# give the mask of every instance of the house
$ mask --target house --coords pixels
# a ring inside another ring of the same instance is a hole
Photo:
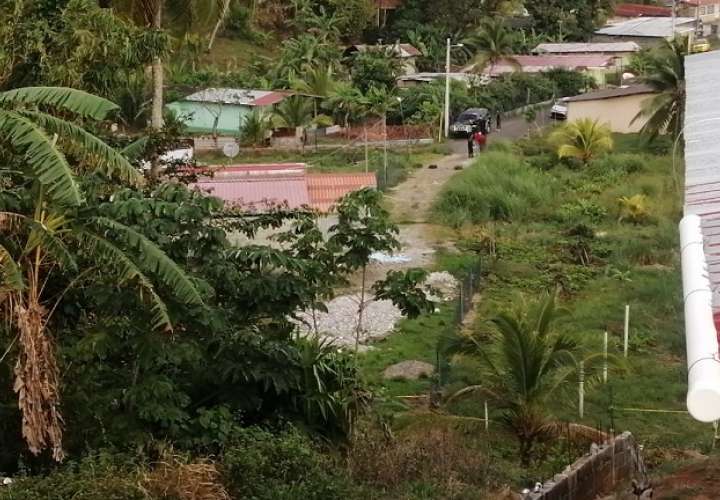
[[[624,20],[642,17],[672,17],[672,11],[671,7],[660,6],[656,5],[651,5],[632,3],[620,3],[615,5],[613,19],[616,20]]]
[[[678,0],[676,6],[678,16],[692,17],[701,22],[699,29],[702,29],[702,35],[718,36],[718,25],[720,25],[720,0]]]
[[[212,176],[201,176],[192,187],[224,200],[227,205],[239,207],[249,212],[264,212],[276,206],[285,206],[291,209],[307,207],[326,213],[330,212],[334,204],[347,194],[360,189],[377,187],[376,173],[308,174],[304,163],[278,163],[276,164],[250,164],[234,165],[212,168]]]
[[[654,93],[653,89],[645,85],[633,85],[630,86],[594,91],[565,99],[567,106],[567,121],[573,121],[588,118],[608,125],[614,133],[638,133],[647,121],[644,117],[632,122],[641,109],[642,103]]]
[[[377,27],[381,27],[386,25],[389,13],[396,10],[402,6],[404,0],[374,0],[374,5],[377,12],[376,21],[377,19]]]
[[[595,31],[592,42],[613,42],[630,41],[635,42],[642,47],[651,47],[658,44],[662,39],[669,40],[673,38],[673,19],[669,17],[641,17],[607,25]],[[676,17],[675,22],[675,34],[686,35],[694,31],[697,23],[696,18],[684,17]]]
[[[593,54],[588,55],[582,54],[572,55],[515,55],[512,60],[502,60],[496,64],[487,66],[482,72],[483,75],[494,78],[506,73],[510,73],[518,71],[526,73],[538,73],[554,69],[563,69],[582,72],[593,77],[598,85],[604,85],[606,81],[606,75],[611,72],[615,72],[617,67],[616,57],[611,55]],[[474,64],[465,68],[465,72],[473,72]]]
[[[596,55],[613,56],[621,59],[626,63],[631,55],[641,50],[641,48],[636,42],[610,42],[608,43],[544,43],[540,44],[533,49],[532,53],[538,55]]]
[[[709,52],[685,57],[686,95],[683,136],[685,149],[684,216],[680,223],[680,246],[688,377],[687,407],[691,416],[702,422],[713,422],[720,419],[720,355],[718,347],[718,332],[720,328],[720,144],[717,140],[720,134],[720,52]]]
[[[397,79],[397,83],[398,87],[403,88],[414,87],[437,81],[445,81],[446,76],[450,77],[451,81],[458,81],[463,83],[468,87],[474,86],[479,84],[486,83],[488,79],[472,73],[454,72],[447,74],[443,72],[422,72],[413,74],[401,76]]]
[[[237,136],[246,116],[256,109],[262,109],[271,110],[273,106],[283,101],[286,97],[293,95],[291,92],[224,88],[209,88],[190,95],[178,101],[169,104],[165,107],[172,111],[183,120],[189,132],[197,134],[228,135]]]
[[[370,51],[385,51],[400,61],[403,75],[411,75],[417,73],[416,59],[423,54],[417,48],[410,44],[396,42],[395,44],[389,45],[384,45],[380,44],[372,45],[358,44],[350,46],[344,52],[346,58],[358,53],[362,53]]]

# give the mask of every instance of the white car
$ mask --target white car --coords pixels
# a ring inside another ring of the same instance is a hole
[[[567,120],[568,107],[567,102],[563,99],[562,99],[555,102],[550,111],[550,118],[556,120]]]

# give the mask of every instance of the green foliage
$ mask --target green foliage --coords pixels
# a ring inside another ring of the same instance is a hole
[[[264,146],[268,141],[272,127],[272,116],[260,109],[254,109],[245,116],[241,127],[239,131],[239,138],[242,145],[251,146]]]
[[[528,169],[520,159],[508,153],[496,153],[492,152],[484,155],[470,168],[453,177],[446,185],[434,207],[434,211],[441,221],[456,228],[466,223],[481,223],[493,220],[502,220],[515,221],[537,216],[538,212],[552,198],[554,190],[552,180],[544,173]]]
[[[646,221],[650,214],[648,207],[648,197],[642,194],[637,194],[632,196],[624,196],[618,199],[620,210],[619,221],[628,221],[634,223],[640,223]]]
[[[320,453],[317,447],[306,437],[293,429],[272,432],[258,428],[250,428],[241,431],[227,444],[222,456],[223,476],[232,497],[260,500],[293,500],[299,498],[314,500],[346,499],[353,494],[349,482],[329,459]]]
[[[607,215],[607,209],[593,201],[584,199],[579,199],[566,203],[559,207],[558,214],[561,221],[573,223],[588,222],[593,224],[597,224],[603,221]]]
[[[379,49],[369,50],[357,53],[353,58],[351,70],[351,78],[353,85],[359,89],[364,93],[368,92],[371,88],[381,88],[389,91],[395,88],[396,84],[396,79],[400,74],[400,65],[399,61],[392,53],[392,48],[387,48],[383,50]]]
[[[642,132],[650,138],[654,138],[663,133],[667,133],[676,138],[681,132],[684,121],[685,95],[685,78],[684,59],[689,43],[687,38],[678,38],[672,41],[663,40],[663,44],[650,59],[646,73],[641,80],[646,84],[650,86],[657,94],[646,99],[643,103],[640,111],[632,121],[642,118],[648,120],[643,126]]]
[[[385,279],[372,285],[377,300],[391,300],[395,306],[401,310],[404,316],[412,319],[417,317],[424,313],[428,313],[434,311],[435,307],[435,303],[428,298],[428,293],[433,290],[424,290],[423,285],[428,275],[427,271],[420,269],[411,269],[404,272],[400,271],[389,271]]]
[[[558,146],[557,155],[561,158],[574,158],[581,161],[586,165],[594,158],[612,150],[613,144],[610,127],[603,125],[596,120],[585,118],[564,125],[551,134],[550,140]]]
[[[275,107],[274,114],[277,124],[281,127],[290,128],[294,129],[299,127],[303,127],[309,124],[312,119],[313,109],[311,101],[303,96],[292,96],[283,100],[279,105]]]
[[[493,67],[502,61],[508,62],[512,64],[517,63],[513,57],[514,51],[513,34],[507,28],[502,19],[488,19],[474,32],[464,41],[475,54],[472,59],[474,66],[473,70],[481,74],[488,66],[492,72]]]

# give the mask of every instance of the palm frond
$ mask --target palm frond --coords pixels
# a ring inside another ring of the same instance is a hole
[[[79,116],[100,120],[106,118],[109,113],[118,109],[118,106],[106,99],[76,89],[61,87],[24,87],[0,93],[0,104],[31,105],[35,106],[44,105],[65,110]]]
[[[542,432],[552,436],[558,437],[565,436],[574,441],[583,440],[589,440],[596,443],[601,443],[605,442],[609,439],[609,435],[601,430],[580,424],[554,421],[545,424],[542,428]]]
[[[138,160],[145,151],[146,148],[149,141],[149,136],[146,135],[134,141],[122,149],[121,152],[125,157],[132,161]]]
[[[49,197],[62,204],[77,205],[81,204],[81,194],[70,167],[64,155],[42,129],[37,126],[29,119],[15,112],[0,110],[0,130],[6,143],[20,153],[24,154],[28,166],[32,173],[45,188]]]
[[[96,160],[97,170],[109,176],[113,176],[127,183],[137,186],[141,185],[144,179],[141,173],[131,165],[129,161],[120,153],[95,136],[89,133],[82,128],[72,123],[42,112],[30,111],[23,111],[19,113],[41,126],[46,130],[57,134],[64,139],[68,139],[79,145],[78,152],[85,156],[92,155]]]
[[[112,231],[114,235],[130,247],[137,251],[142,264],[145,268],[157,276],[159,280],[169,287],[173,294],[181,301],[188,304],[202,304],[202,299],[196,287],[184,271],[155,244],[142,234],[128,226],[106,217],[92,217],[88,222],[93,226],[105,232]]]
[[[147,298],[151,305],[153,329],[159,329],[163,328],[168,331],[172,331],[172,323],[165,304],[155,290],[151,281],[127,255],[123,250],[112,243],[102,236],[86,230],[82,230],[77,233],[81,241],[95,249],[100,256],[116,267],[119,273],[119,285],[135,281],[141,291],[141,297],[145,299],[143,292],[147,294]]]
[[[57,264],[64,268],[72,270],[77,269],[77,264],[72,254],[68,249],[64,242],[57,236],[45,225],[33,219],[22,214],[11,212],[0,212],[0,228],[10,230],[16,229],[23,226],[28,227],[29,233],[23,249],[23,256],[27,255],[39,246],[41,247],[44,252],[53,257]]]
[[[25,285],[20,267],[11,254],[1,243],[0,246],[0,292],[5,291],[16,291],[24,289]]]
[[[456,400],[470,395],[478,392],[483,393],[489,396],[494,399],[499,399],[497,394],[491,390],[483,386],[479,385],[472,385],[459,390],[452,394],[446,398],[445,403],[448,404]]]

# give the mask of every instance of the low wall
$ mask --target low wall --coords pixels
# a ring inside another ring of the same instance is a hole
[[[626,432],[616,437],[611,443],[598,446],[593,445],[590,454],[584,456],[569,466],[561,473],[554,476],[552,480],[546,482],[539,491],[526,494],[523,498],[527,500],[593,500],[599,495],[611,492],[618,483],[626,481],[632,478],[638,468],[638,451],[631,433]]]

